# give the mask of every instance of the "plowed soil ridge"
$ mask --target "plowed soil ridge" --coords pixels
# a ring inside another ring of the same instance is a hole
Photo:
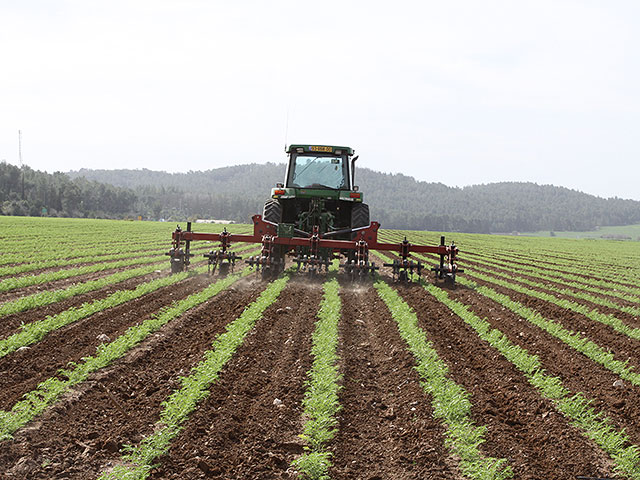
[[[334,453],[331,477],[335,479],[453,479],[462,478],[444,443],[444,426],[433,418],[430,400],[421,388],[419,376],[414,369],[415,361],[408,351],[386,306],[371,287],[361,289],[348,287],[341,294],[343,304],[340,328],[342,367],[344,378],[344,387],[340,395],[340,402],[344,409],[339,413],[339,433],[330,447]]]
[[[179,384],[179,377],[187,375],[191,367],[199,362],[204,352],[209,348],[216,335],[222,332],[226,324],[241,314],[247,304],[255,300],[265,286],[260,282],[242,280],[205,303],[166,325],[110,368],[95,375],[51,409],[31,428],[26,428],[16,434],[15,441],[4,445],[0,452],[0,478],[49,479],[53,478],[94,479],[107,467],[120,458],[119,449],[125,444],[135,444],[151,432],[160,412],[160,404]]]
[[[451,378],[471,393],[472,413],[474,423],[487,426],[486,441],[480,448],[486,455],[498,458],[506,458],[513,469],[517,479],[563,478],[574,478],[579,475],[590,476],[611,476],[609,461],[603,452],[560,415],[549,400],[543,399],[520,372],[494,349],[479,339],[473,330],[447,308],[417,284],[399,289],[400,293],[418,315],[420,327],[424,330],[441,357],[449,367]]]
[[[275,304],[269,307],[243,345],[225,368],[218,382],[212,386],[210,395],[190,417],[184,430],[174,442],[168,454],[158,459],[159,466],[150,477],[156,479],[188,479],[207,478],[230,479],[296,479],[289,465],[303,450],[303,442],[298,436],[302,430],[302,403],[306,373],[311,365],[311,338],[322,292],[316,285],[308,287],[294,280],[289,283]]]
[[[592,406],[612,420],[613,424],[618,430],[625,429],[630,440],[636,445],[640,445],[640,428],[628,419],[640,418],[640,389],[626,382],[619,386],[613,386],[620,379],[616,374],[597,364],[554,337],[523,319],[499,304],[469,289],[457,289],[451,296],[457,300],[468,305],[479,317],[484,318],[495,328],[501,331],[514,343],[538,356],[549,374],[559,377],[565,386],[574,392],[582,392],[586,397],[594,400]]]
[[[630,364],[640,370],[640,349],[637,341],[621,333],[615,331],[612,327],[590,319],[581,314],[546,301],[502,287],[493,283],[474,278],[473,281],[480,285],[484,285],[538,312],[544,317],[552,319],[561,324],[564,328],[581,333],[602,347],[615,353],[617,359],[624,361],[629,360]]]
[[[533,286],[523,282],[520,278],[513,276],[507,277],[483,272],[486,276],[494,277],[499,281],[507,281],[512,282],[520,287],[533,291],[539,292],[556,297],[557,299],[577,303],[587,308],[601,313],[607,315],[611,315],[622,321],[631,327],[640,328],[640,318],[619,309],[596,303],[582,297],[567,293],[562,293],[554,291],[543,283]],[[468,275],[475,280],[480,280],[471,273]],[[614,299],[608,297],[605,299],[615,303]],[[584,292],[594,296],[599,296],[591,292]],[[636,308],[638,305],[632,304]]]
[[[65,367],[70,362],[78,362],[83,357],[95,354],[97,347],[103,342],[98,337],[105,334],[112,341],[131,326],[140,323],[147,317],[175,301],[180,300],[208,285],[210,281],[206,275],[200,275],[160,289],[121,305],[103,311],[50,333],[41,340],[22,351],[15,352],[0,359],[0,409],[7,410],[24,394],[35,388],[39,383],[56,374],[58,370]]]
[[[44,319],[48,316],[58,314],[72,307],[78,307],[84,303],[88,303],[102,299],[120,290],[134,290],[138,285],[167,275],[166,271],[161,272],[156,272],[126,280],[122,282],[111,284],[100,289],[85,293],[86,294],[76,295],[64,300],[0,318],[0,338],[5,338],[11,334],[16,332],[21,325]]]
[[[65,288],[71,285],[88,282],[120,272],[146,266],[151,266],[151,264],[137,264],[124,267],[109,269],[98,272],[80,275],[68,278],[11,290],[6,292],[0,293],[0,303],[7,302],[22,297],[36,293],[61,289]],[[166,264],[158,262],[157,266],[158,270],[166,268]]]

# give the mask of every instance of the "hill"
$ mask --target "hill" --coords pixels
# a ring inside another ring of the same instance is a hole
[[[387,174],[360,167],[356,172],[356,181],[371,207],[372,219],[379,220],[383,227],[424,230],[474,232],[478,233],[551,230],[568,231],[592,230],[600,226],[626,225],[640,223],[640,202],[615,198],[606,199],[562,187],[519,182],[505,182],[463,187],[450,187],[440,183],[423,182],[402,174]],[[182,219],[189,217],[230,219],[244,223],[253,213],[260,213],[272,187],[284,178],[284,164],[267,163],[233,166],[198,172],[193,171],[173,174],[148,170],[81,170],[68,173],[71,178],[92,180],[134,190],[137,196],[136,211],[150,218]]]
[[[34,170],[27,166],[20,168],[5,162],[0,162],[0,215],[29,216],[93,217],[98,218],[121,218],[133,214],[137,197],[133,190],[79,178],[72,179],[67,175],[61,172],[50,173]]]

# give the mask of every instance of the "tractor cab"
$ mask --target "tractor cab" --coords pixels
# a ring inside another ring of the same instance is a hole
[[[290,156],[285,185],[289,188],[304,188],[342,190],[351,190],[351,180],[349,160],[353,153],[352,148],[327,146],[291,145],[287,152]]]
[[[263,212],[263,218],[271,223],[291,225],[300,231],[311,233],[314,227],[318,227],[320,233],[344,231],[340,237],[351,238],[351,234],[348,230],[369,225],[369,213],[368,206],[362,203],[363,197],[354,184],[353,168],[356,158],[352,148],[338,146],[293,144],[288,147],[289,160],[284,183],[278,183],[271,193],[271,199],[266,202]]]

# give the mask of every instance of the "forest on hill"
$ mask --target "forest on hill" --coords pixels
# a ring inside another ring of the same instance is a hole
[[[94,218],[122,218],[132,213],[137,197],[133,190],[91,180],[80,177],[73,179],[63,172],[48,173],[34,170],[27,166],[20,168],[5,162],[0,162],[0,211],[1,215],[33,216],[89,217]]]
[[[365,168],[356,170],[356,181],[371,209],[371,217],[387,228],[484,233],[545,230],[572,231],[591,230],[599,226],[626,225],[640,223],[640,202],[615,198],[605,199],[563,187],[519,182],[505,182],[463,187],[450,187],[443,184],[418,181],[407,175],[382,173]],[[134,212],[147,218],[181,220],[188,218],[205,218],[224,219],[245,222],[255,213],[261,213],[263,204],[276,182],[283,181],[285,164],[266,163],[225,167],[211,170],[173,174],[148,170],[82,170],[68,173],[75,180],[82,178],[134,190],[137,197]]]
[[[263,204],[276,182],[283,181],[285,165],[271,163],[234,166],[199,172],[170,173],[147,170],[83,170],[66,173],[58,172],[51,174],[26,167],[21,168],[2,162],[0,166],[0,213],[4,215],[55,216],[105,218],[127,218],[162,219],[181,222],[187,219],[204,218],[247,222],[252,214],[261,213]],[[380,222],[384,228],[491,233],[500,232],[504,233],[546,230],[553,231],[584,231],[603,226],[620,226],[640,223],[640,202],[615,198],[606,199],[561,187],[528,183],[506,182],[464,187],[450,187],[440,183],[423,182],[401,174],[386,174],[362,168],[356,171],[356,181],[371,209],[371,218]]]

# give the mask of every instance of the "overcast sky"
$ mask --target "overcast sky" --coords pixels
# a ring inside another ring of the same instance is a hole
[[[284,142],[350,145],[357,150],[360,166],[458,186],[513,180],[565,186],[601,196],[640,199],[640,2],[634,0],[440,1],[180,1],[0,0],[0,159],[18,165],[18,130],[22,131],[24,162],[33,168],[50,171],[89,168],[145,168],[178,172],[254,162],[285,161]]]

